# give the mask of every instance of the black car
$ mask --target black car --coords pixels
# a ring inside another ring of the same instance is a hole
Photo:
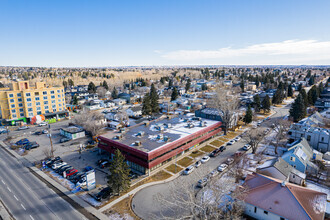
[[[61,158],[60,157],[56,157],[53,159],[49,159],[46,161],[46,165],[49,167],[51,167],[53,163],[54,163],[61,160]]]
[[[220,149],[215,149],[210,155],[210,157],[215,157],[220,153],[221,153]]]
[[[102,189],[100,192],[95,195],[95,199],[98,201],[99,201],[109,198],[112,193],[112,191],[110,187],[105,187],[107,188]]]
[[[80,175],[75,177],[77,178],[72,179],[71,182],[75,184],[77,183],[84,178],[86,179],[86,175],[84,174]]]
[[[40,146],[37,142],[31,142],[23,147],[27,150],[28,150],[32,149],[37,148]]]
[[[66,165],[61,166],[54,170],[56,173],[59,173],[61,169],[63,169],[70,166],[71,165],[66,164]]]
[[[56,173],[58,173],[62,175],[64,171],[70,168],[71,170],[73,167],[69,165],[67,165],[63,167],[57,170],[56,169]]]
[[[33,134],[36,135],[42,135],[43,134],[42,131],[37,131]]]
[[[225,146],[224,146],[222,146],[218,149],[222,152],[227,149],[226,148]]]
[[[61,170],[60,170],[59,174],[62,175],[63,175],[63,173],[72,169],[75,169],[71,166],[69,166],[65,168]]]
[[[76,173],[68,177],[68,178],[70,181],[81,177],[82,176],[86,174],[81,172],[76,172]]]

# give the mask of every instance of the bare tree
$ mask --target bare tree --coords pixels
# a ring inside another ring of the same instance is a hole
[[[104,98],[106,94],[107,90],[103,87],[101,86],[97,88],[96,92],[100,98]]]
[[[243,140],[248,144],[250,144],[252,149],[252,153],[255,154],[258,148],[260,143],[263,139],[264,138],[264,134],[262,130],[263,129],[257,128],[255,129],[253,129],[249,130],[242,135]]]
[[[287,138],[287,133],[292,123],[292,122],[288,120],[278,119],[274,122],[274,131],[276,132],[275,139],[271,139],[276,143],[274,143],[275,149],[275,154],[278,154],[278,147],[281,146],[285,146],[285,145]]]
[[[238,196],[245,193],[242,187],[237,187],[233,178],[226,178],[212,177],[214,178],[209,178],[207,186],[200,190],[196,190],[195,185],[181,179],[179,185],[175,180],[170,186],[166,193],[162,194],[160,193],[155,196],[155,203],[161,203],[160,212],[150,218],[155,219],[240,219],[243,212],[244,203],[240,200],[238,200]]]
[[[105,127],[104,121],[104,115],[98,112],[94,112],[84,111],[77,115],[76,115],[73,121],[73,123],[82,127],[88,132],[90,132],[92,136],[96,136],[100,133],[101,129]]]
[[[71,94],[66,94],[65,96],[65,100],[67,104],[70,104],[72,100],[72,98]]]
[[[215,96],[211,101],[210,106],[214,107],[220,111],[222,120],[222,125],[224,129],[224,134],[226,135],[227,134],[227,130],[233,126],[236,125],[238,118],[238,114],[239,102],[236,93],[232,90],[230,90],[223,86],[219,86],[216,90],[216,94]]]
[[[42,151],[46,159],[53,157],[54,153],[56,150],[56,148],[46,147],[48,148],[43,149]]]

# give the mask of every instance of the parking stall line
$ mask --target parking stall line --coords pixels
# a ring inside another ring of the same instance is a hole
[[[31,219],[31,220],[35,220],[34,219],[31,215],[29,215]]]
[[[9,192],[12,192],[10,188],[8,186],[7,188]]]
[[[17,201],[19,201],[17,197],[16,196],[15,194],[14,197]]]
[[[1,180],[4,185],[6,185],[6,183],[2,180]]]
[[[22,203],[21,206],[25,211],[26,209],[23,205]]]

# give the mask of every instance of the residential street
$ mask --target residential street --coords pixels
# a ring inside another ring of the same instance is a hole
[[[166,212],[163,205],[158,201],[154,199],[157,194],[170,195],[167,193],[173,186],[181,184],[186,181],[187,182],[195,185],[201,177],[205,176],[213,170],[217,168],[221,163],[225,162],[228,157],[232,155],[238,150],[243,147],[246,143],[242,139],[231,146],[227,146],[227,149],[222,153],[216,157],[210,159],[207,163],[203,164],[198,168],[194,172],[187,176],[180,176],[174,180],[170,182],[156,185],[148,187],[136,193],[132,200],[132,207],[134,211],[140,218],[145,219],[156,219],[156,216],[161,216],[160,210],[164,209],[163,210],[163,214],[167,216],[171,216],[175,217],[177,213]],[[278,108],[274,108],[275,112],[270,121],[271,123],[277,119],[282,118],[288,114],[290,107],[288,106]],[[182,213],[179,214],[182,215]]]
[[[39,220],[49,219],[86,219],[83,215],[76,210],[68,203],[37,178],[23,165],[9,154],[1,147],[0,148],[0,192],[0,196],[7,208],[16,220],[24,219]]]

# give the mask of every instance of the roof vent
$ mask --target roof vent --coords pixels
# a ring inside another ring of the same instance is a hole
[[[283,181],[281,184],[282,187],[285,187],[286,185],[286,181]]]

